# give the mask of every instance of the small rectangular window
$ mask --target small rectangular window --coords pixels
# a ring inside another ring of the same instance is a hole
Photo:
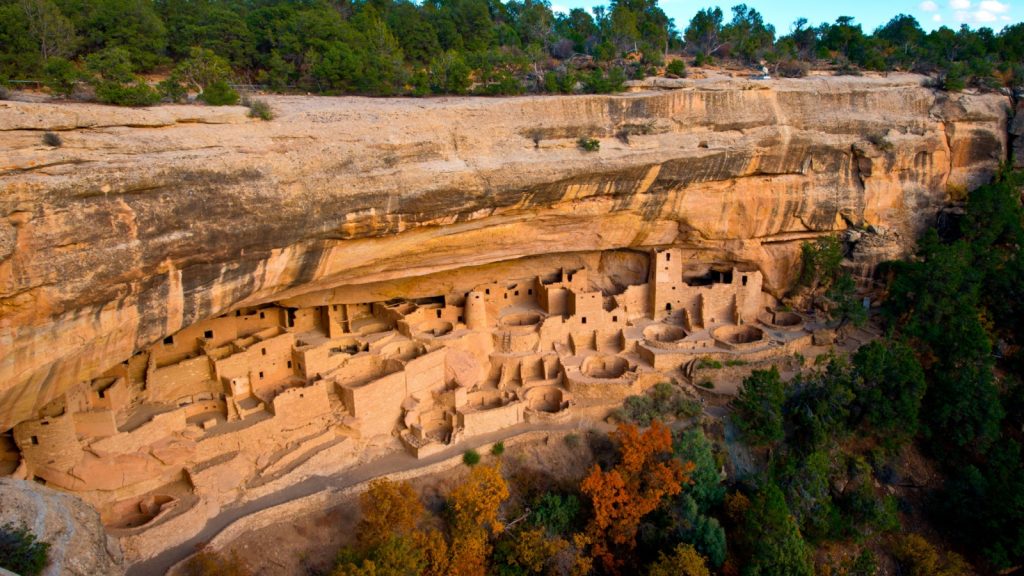
[[[267,348],[262,348],[261,351],[262,355],[265,356],[267,354],[266,349]]]
[[[168,336],[163,339],[163,344],[166,345],[173,345],[173,336]]]
[[[265,319],[265,314],[264,312],[260,312],[260,317],[261,319]]]
[[[439,310],[436,310],[436,316],[437,318],[441,318],[442,314],[442,310],[441,309],[437,309]]]
[[[517,289],[514,294],[515,296],[519,296],[519,292]]]
[[[264,378],[264,372],[260,371],[259,374],[259,378],[262,379]]]
[[[38,437],[36,436],[31,436],[31,444],[34,445],[38,445],[39,443]]]
[[[612,319],[613,322],[617,322],[618,321],[617,316],[613,316]]]
[[[671,259],[671,253],[666,252],[666,261],[670,261]]]
[[[586,324],[587,322],[587,318],[583,316],[581,320],[582,324]]]
[[[486,289],[485,290],[485,294],[490,295],[490,289],[488,288]]]
[[[212,339],[214,336],[214,332],[211,330],[206,330],[204,333],[204,338],[208,339]]]
[[[533,291],[532,289],[528,289],[528,295],[533,295]]]
[[[748,279],[746,275],[743,275],[742,278],[742,285],[744,286],[748,285],[747,284]]]
[[[288,360],[290,361],[287,361],[287,366],[290,370],[291,369],[293,365],[292,361]]]

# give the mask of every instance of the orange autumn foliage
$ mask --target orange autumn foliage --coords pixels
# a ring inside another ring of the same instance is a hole
[[[615,546],[631,550],[635,547],[635,538],[642,518],[659,507],[665,498],[679,494],[684,484],[689,482],[689,475],[694,466],[691,462],[683,463],[672,456],[672,438],[669,429],[656,420],[643,434],[633,424],[621,424],[612,436],[620,445],[620,463],[606,472],[595,466],[581,484],[581,490],[592,502],[594,513],[588,531],[593,537],[593,553],[596,558],[600,558],[608,570],[616,572],[619,561],[615,559],[611,549]]]

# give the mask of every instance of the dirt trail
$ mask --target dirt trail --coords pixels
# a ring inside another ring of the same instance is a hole
[[[458,455],[471,448],[475,448],[529,432],[548,431],[586,430],[595,428],[611,430],[611,425],[588,417],[557,424],[539,423],[535,424],[525,423],[469,439],[428,457],[417,459],[402,450],[330,476],[315,476],[263,497],[237,506],[226,508],[216,516],[208,520],[205,526],[194,536],[186,541],[172,547],[153,557],[128,567],[126,576],[151,576],[157,574],[165,574],[170,567],[195,552],[197,546],[208,541],[235,521],[248,515],[330,488],[341,489],[379,477],[428,466]]]

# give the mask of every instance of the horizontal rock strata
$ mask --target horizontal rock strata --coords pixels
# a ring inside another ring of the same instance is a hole
[[[741,262],[764,272],[766,288],[779,295],[793,279],[801,241],[852,226],[882,229],[893,245],[885,253],[904,254],[949,195],[988,180],[1007,155],[1009,99],[998,95],[946,94],[922,86],[922,77],[893,75],[886,78],[823,78],[769,81],[686,81],[676,90],[611,96],[488,98],[388,99],[267,96],[276,117],[271,123],[248,118],[245,109],[174,106],[129,110],[82,104],[0,103],[0,430],[7,430],[76,383],[98,375],[134,352],[190,324],[242,306],[284,299],[311,299],[328,290],[357,302],[393,295],[430,295],[431,285],[473,266],[475,282],[493,265],[523,258],[594,253],[613,249],[679,246],[695,261]],[[44,130],[60,131],[64,145],[55,149],[42,144]],[[601,150],[587,153],[576,145],[579,138],[597,138]]]

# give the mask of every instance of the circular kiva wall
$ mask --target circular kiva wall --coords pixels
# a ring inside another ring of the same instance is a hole
[[[529,389],[527,396],[528,406],[532,409],[540,412],[555,413],[560,411],[564,400],[564,395],[562,390],[555,386],[539,386]]]
[[[729,348],[746,348],[756,346],[764,340],[764,332],[759,328],[749,325],[744,325],[740,326],[721,326],[713,331],[712,335],[715,340]]]
[[[515,313],[506,315],[502,317],[500,322],[502,326],[509,327],[526,327],[539,325],[542,319],[541,315],[537,313],[528,312],[524,313]]]
[[[592,378],[611,379],[618,378],[622,376],[628,371],[629,367],[627,360],[617,356],[607,356],[599,355],[587,357],[583,362],[581,369],[584,375]]]
[[[667,343],[674,343],[687,337],[687,333],[685,329],[679,325],[661,324],[654,324],[644,328],[643,335],[646,340],[654,342]]]

